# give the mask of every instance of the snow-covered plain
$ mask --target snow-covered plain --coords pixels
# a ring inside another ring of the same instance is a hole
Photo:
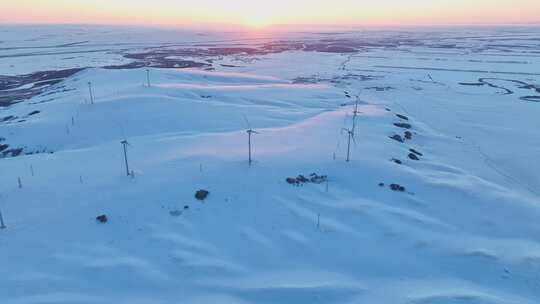
[[[7,228],[0,231],[0,303],[292,303],[527,304],[540,303],[540,124],[540,103],[521,98],[540,95],[540,34],[538,29],[495,29],[428,32],[365,32],[281,34],[265,39],[300,42],[339,37],[364,41],[366,46],[354,53],[291,51],[265,54],[215,56],[212,69],[150,69],[151,87],[146,87],[146,69],[108,70],[98,66],[130,62],[120,55],[170,42],[175,33],[150,34],[141,30],[126,38],[113,29],[82,36],[81,53],[103,43],[124,45],[124,50],[88,53],[74,61],[66,61],[34,44],[36,33],[25,28],[2,29],[0,39],[7,55],[19,54],[14,46],[36,47],[39,55],[0,57],[1,74],[12,75],[50,69],[93,66],[55,85],[64,88],[0,109],[0,117],[18,116],[0,123],[0,144],[23,148],[28,155],[0,158],[0,206]],[[238,34],[185,34],[176,39],[196,43],[226,41],[227,46],[238,46]],[[356,94],[361,101],[350,162],[346,163],[347,133],[342,130],[351,127]],[[312,173],[328,175],[328,183],[291,186],[284,179]],[[74,43],[79,37],[52,35],[62,30],[72,34],[84,29],[47,29],[55,45]],[[248,166],[245,116],[258,134],[253,135],[253,166]],[[393,123],[410,123],[412,138],[401,143],[388,137],[407,131]],[[128,159],[135,176],[126,178],[121,140],[129,140]],[[406,46],[385,47],[373,42],[382,39],[408,41]],[[193,193],[201,188],[211,191],[204,203],[196,200]],[[87,82],[91,82],[96,102],[90,104]],[[390,184],[404,185],[405,192],[391,191]],[[419,160],[409,159],[410,149],[420,152]],[[241,45],[256,45],[259,38],[253,36]],[[109,218],[104,225],[95,219],[103,213]]]

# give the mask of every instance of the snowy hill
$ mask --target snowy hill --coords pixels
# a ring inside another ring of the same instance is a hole
[[[459,304],[531,304],[540,302],[540,165],[535,160],[540,150],[538,127],[539,104],[522,100],[511,94],[499,94],[500,86],[525,91],[507,80],[491,80],[499,86],[459,84],[487,76],[478,62],[474,72],[461,70],[461,56],[445,55],[451,62],[429,72],[413,70],[394,71],[395,64],[386,60],[386,68],[377,68],[382,60],[365,56],[292,51],[266,55],[242,67],[228,67],[234,57],[220,58],[224,66],[212,72],[201,69],[150,69],[151,86],[147,87],[145,69],[116,70],[86,69],[59,83],[61,89],[0,109],[0,117],[16,117],[0,122],[0,136],[10,149],[21,148],[20,156],[0,158],[0,208],[7,228],[0,231],[0,303],[372,303]],[[490,71],[513,70],[512,79],[538,84],[533,71],[540,64],[537,58],[517,71],[513,63],[487,64]],[[348,134],[344,129],[351,128],[356,94],[360,96],[350,163],[346,161]],[[313,174],[329,176],[327,182],[290,185],[285,179]],[[252,137],[254,164],[248,165],[248,139],[246,118],[257,133]],[[121,140],[128,140],[127,155],[134,177],[126,175]],[[412,67],[425,60],[412,57],[398,63]],[[201,202],[193,196],[201,188],[209,191],[208,198]],[[398,57],[387,50],[376,50],[374,57]],[[90,101],[88,83],[92,84],[94,103]],[[107,215],[107,223],[96,221],[98,215]]]

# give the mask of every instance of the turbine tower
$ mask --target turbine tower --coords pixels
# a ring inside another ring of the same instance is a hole
[[[259,134],[259,133],[252,129],[250,124],[249,121],[245,115],[244,114],[244,118],[248,129],[246,131],[248,135],[248,154],[249,164],[251,167],[252,161],[252,141],[251,139],[253,134]]]
[[[130,145],[127,140],[122,140],[121,143],[123,147],[124,156],[126,172],[126,175],[129,176],[131,175],[129,168],[128,160],[127,155],[127,146]]]
[[[90,100],[91,104],[94,104],[94,98],[92,88],[92,83],[90,82],[88,82],[88,86],[89,90]]]

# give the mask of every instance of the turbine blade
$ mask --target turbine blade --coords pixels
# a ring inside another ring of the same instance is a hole
[[[244,119],[246,123],[247,128],[251,130],[251,126],[249,121],[246,115],[244,114],[242,114]]]

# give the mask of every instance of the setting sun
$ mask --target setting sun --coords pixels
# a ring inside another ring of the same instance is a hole
[[[262,29],[268,26],[272,25],[269,17],[263,16],[252,16],[254,17],[246,18],[243,23],[246,27],[256,29]]]
[[[272,25],[273,19],[272,21],[272,16],[271,12],[270,12],[255,8],[253,8],[245,13],[246,15],[243,19],[242,24],[250,28],[261,29],[268,26]]]

